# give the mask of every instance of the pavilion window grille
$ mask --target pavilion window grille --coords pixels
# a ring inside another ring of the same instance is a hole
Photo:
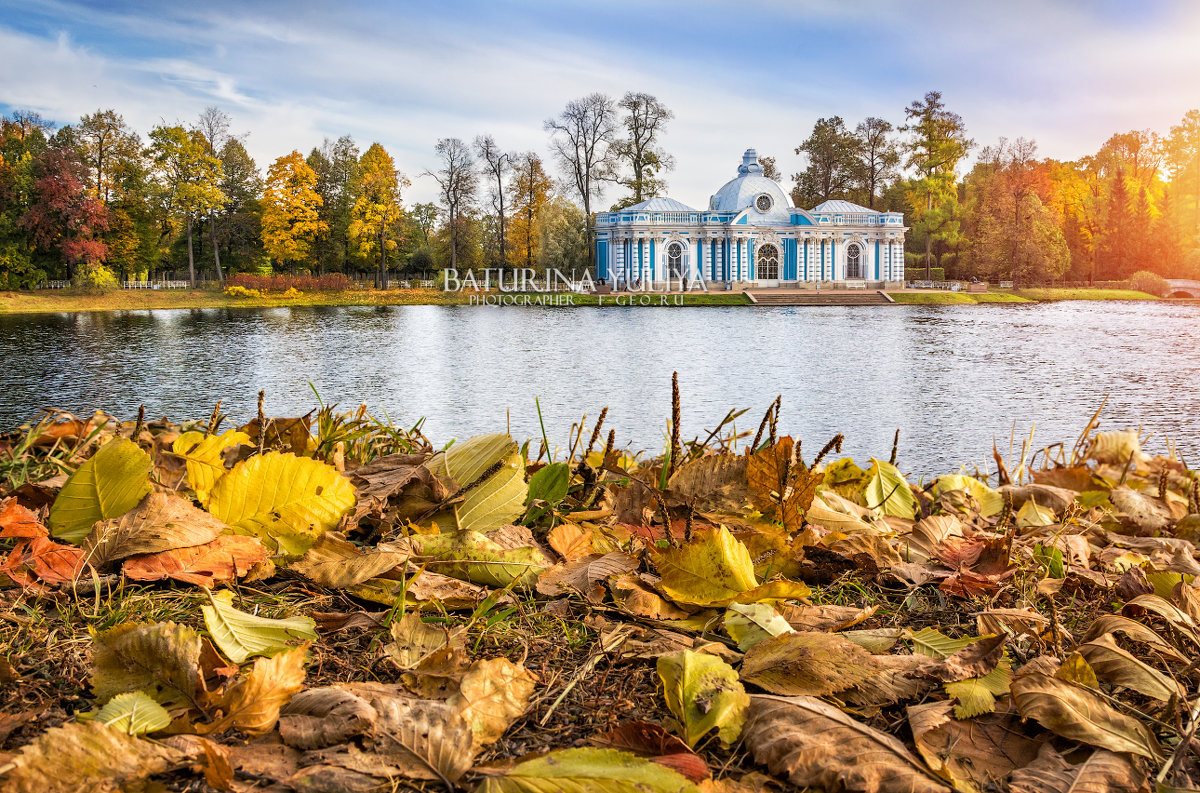
[[[757,252],[756,273],[757,280],[779,280],[779,255],[778,250],[774,245],[766,244],[759,247]]]
[[[863,270],[861,248],[856,243],[851,243],[847,248],[846,279],[860,279],[864,277]]]
[[[667,261],[669,277],[673,279],[681,279],[683,275],[682,246],[678,243],[671,243],[667,249]]]

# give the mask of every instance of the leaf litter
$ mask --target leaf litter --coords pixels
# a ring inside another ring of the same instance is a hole
[[[0,789],[18,791],[268,790],[681,791],[1065,791],[1186,790],[1200,782],[1200,596],[1197,592],[1200,478],[1176,456],[1147,454],[1138,431],[1100,431],[1098,412],[1071,448],[1058,443],[994,468],[917,480],[902,471],[900,447],[861,466],[840,454],[840,435],[806,461],[799,440],[776,434],[781,400],[773,402],[755,434],[735,430],[736,410],[703,438],[682,439],[677,391],[662,455],[636,454],[602,442],[606,412],[574,425],[565,455],[543,437],[537,451],[499,432],[436,448],[420,431],[327,407],[301,418],[267,418],[222,431],[219,404],[207,422],[120,422],[100,413],[85,421],[57,411],[0,441]]]

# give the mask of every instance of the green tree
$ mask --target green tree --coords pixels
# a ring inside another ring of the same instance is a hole
[[[360,152],[352,137],[343,136],[335,140],[325,139],[321,147],[313,149],[306,161],[317,174],[317,192],[322,196],[321,219],[329,226],[329,233],[314,243],[314,255],[322,275],[326,270],[345,271],[354,253],[350,232],[355,196],[354,191],[359,165]]]
[[[628,172],[617,179],[630,191],[629,195],[613,207],[614,210],[635,204],[665,192],[667,185],[661,174],[674,168],[674,160],[659,143],[667,122],[674,118],[674,113],[653,95],[639,92],[627,92],[617,105],[625,112],[621,124],[625,134],[611,145],[616,161],[628,167]]]
[[[814,206],[828,199],[846,197],[854,185],[862,152],[862,142],[855,134],[848,130],[840,117],[835,116],[830,118],[820,118],[815,124],[809,137],[794,150],[796,154],[805,156],[808,164],[804,171],[793,176],[794,183],[793,200],[800,206]]]
[[[557,197],[550,200],[544,208],[539,223],[539,236],[542,241],[537,263],[540,268],[554,268],[573,277],[579,277],[589,265],[589,236],[587,230],[587,215],[574,203],[564,198]]]
[[[255,259],[262,255],[261,200],[263,189],[263,180],[255,162],[239,139],[231,138],[225,143],[220,154],[223,170],[221,189],[228,200],[222,211],[217,242],[223,249],[231,270],[247,270]]]
[[[198,131],[189,131],[180,126],[156,126],[150,133],[152,159],[155,163],[163,204],[169,214],[183,218],[187,235],[189,281],[194,288],[196,282],[193,243],[193,227],[195,218],[222,206],[226,199],[219,186],[222,178],[222,161],[207,153],[209,144]]]
[[[944,204],[956,197],[956,167],[975,143],[966,136],[964,122],[959,115],[947,110],[938,91],[930,91],[920,100],[913,101],[905,111],[907,124],[900,129],[912,135],[903,147],[907,155],[905,166],[916,171],[916,179],[911,185],[907,197],[909,206],[914,216],[913,229],[924,234],[926,277],[929,277],[932,264],[932,243],[939,230],[944,228],[947,213],[942,210]]]
[[[869,117],[857,125],[855,136],[859,142],[858,158],[855,169],[855,175],[859,190],[866,194],[866,205],[874,210],[877,194],[881,192],[885,184],[895,177],[900,155],[896,141],[892,138],[893,126],[890,122],[876,117]]]
[[[1179,124],[1172,127],[1165,145],[1167,158],[1181,211],[1189,190],[1192,207],[1191,232],[1193,243],[1200,245],[1200,110],[1193,109],[1187,112]]]

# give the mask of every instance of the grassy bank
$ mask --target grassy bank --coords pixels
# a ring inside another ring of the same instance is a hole
[[[1066,288],[1028,288],[1013,291],[1013,293],[1028,299],[1040,302],[1048,302],[1074,300],[1158,300],[1159,298],[1148,293],[1135,290],[1121,289]]]
[[[928,292],[889,292],[890,297],[898,304],[963,305],[985,303],[999,303],[1032,302],[1029,298],[1006,292],[991,292],[987,293],[939,292],[932,291]]]

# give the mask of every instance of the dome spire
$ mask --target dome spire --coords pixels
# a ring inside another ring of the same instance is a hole
[[[758,160],[755,148],[749,148],[744,152],[742,164],[738,169],[738,173],[743,176],[751,174],[761,174],[763,169]]]

